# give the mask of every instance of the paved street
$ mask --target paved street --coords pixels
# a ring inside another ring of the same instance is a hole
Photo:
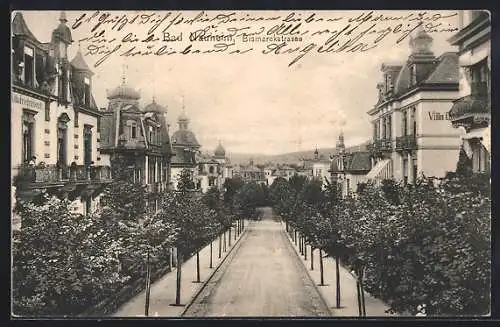
[[[261,221],[251,223],[237,248],[230,255],[185,313],[185,317],[202,316],[329,316],[330,312],[310,278],[306,269],[290,243],[280,223],[274,220],[270,209],[266,207]]]

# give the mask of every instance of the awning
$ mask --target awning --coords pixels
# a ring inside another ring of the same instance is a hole
[[[456,119],[464,115],[471,114],[486,114],[490,113],[490,103],[488,98],[484,96],[473,96],[469,95],[455,101],[449,113],[449,114],[452,119]]]
[[[483,139],[485,133],[485,129],[486,130],[490,128],[477,128],[479,129],[475,129],[465,134],[462,138],[467,140],[475,138]]]
[[[371,180],[376,178],[379,177],[379,176],[384,168],[387,168],[391,161],[391,159],[385,159],[380,161],[368,172],[368,173],[366,176],[366,180]]]

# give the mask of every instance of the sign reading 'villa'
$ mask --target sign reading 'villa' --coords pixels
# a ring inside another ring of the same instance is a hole
[[[12,97],[12,101],[15,103],[21,104],[21,105],[25,106],[30,109],[37,109],[42,110],[44,107],[44,102],[39,100],[33,99],[26,96],[15,93],[13,93]]]
[[[428,116],[430,120],[450,120],[449,114],[448,112],[444,113],[445,114],[438,112],[434,111],[432,112],[428,112]]]

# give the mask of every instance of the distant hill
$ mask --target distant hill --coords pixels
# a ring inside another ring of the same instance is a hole
[[[273,155],[256,154],[238,153],[229,153],[228,155],[230,160],[232,164],[248,164],[250,160],[253,160],[255,165],[270,164],[298,164],[302,158],[314,158],[314,150],[310,150],[308,151],[301,151],[281,154]],[[336,153],[336,148],[320,148],[317,152],[326,159],[331,155]],[[362,143],[362,144],[350,147],[349,146],[346,150],[351,152],[362,151],[366,150],[366,143]]]

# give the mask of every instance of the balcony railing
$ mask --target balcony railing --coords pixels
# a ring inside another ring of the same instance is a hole
[[[367,147],[370,152],[377,153],[384,152],[388,152],[392,151],[392,140],[390,139],[377,139],[368,145]]]
[[[451,120],[453,125],[458,126],[470,127],[475,124],[489,124],[491,108],[491,100],[487,84],[484,82],[471,83],[471,94],[462,98],[455,100],[449,114]]]
[[[42,185],[53,185],[72,183],[80,183],[103,182],[111,180],[111,169],[107,166],[94,166],[88,167],[81,165],[66,167],[59,167],[55,165],[48,165],[44,166],[20,166],[17,181],[25,184]]]
[[[396,138],[396,151],[400,151],[407,150],[405,151],[414,150],[417,148],[416,139],[415,135],[404,135],[406,136],[401,136]]]

